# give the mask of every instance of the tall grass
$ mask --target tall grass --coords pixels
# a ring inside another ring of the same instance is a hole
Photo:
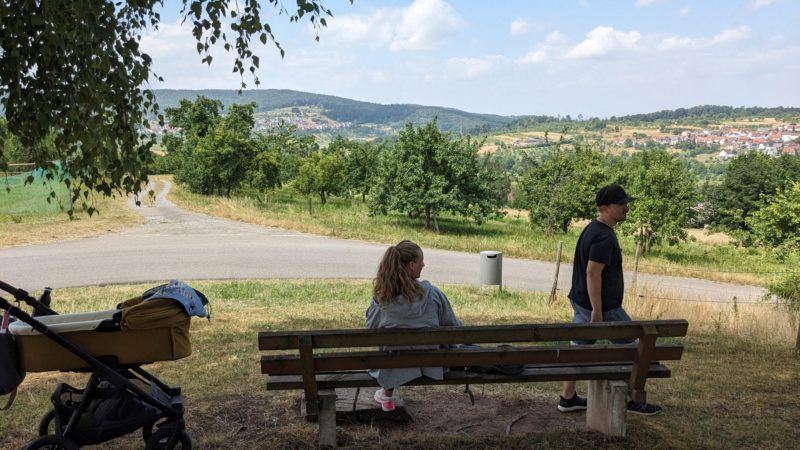
[[[643,298],[626,299],[626,307],[636,319],[688,318],[690,326],[682,361],[667,363],[673,371],[673,379],[648,381],[648,398],[663,405],[666,412],[653,418],[628,417],[628,439],[609,439],[577,428],[555,429],[549,424],[561,417],[553,403],[559,389],[559,383],[536,383],[472,387],[481,398],[499,398],[512,418],[527,414],[541,421],[535,432],[514,436],[497,433],[468,435],[439,430],[423,421],[402,425],[374,423],[343,424],[340,430],[350,448],[588,448],[792,448],[800,438],[796,422],[800,399],[791,393],[800,389],[800,355],[792,347],[791,321],[784,313],[766,306],[753,305],[735,310],[732,305],[666,302],[655,299],[668,293],[643,291]],[[191,334],[194,351],[190,357],[176,361],[155,363],[146,367],[167,383],[181,385],[186,398],[188,428],[197,448],[314,448],[317,426],[303,421],[298,412],[299,392],[266,391],[258,368],[257,331],[363,327],[364,313],[370,297],[369,281],[245,280],[241,281],[197,281],[190,284],[203,291],[213,303],[212,320],[193,319]],[[462,286],[443,286],[458,316],[468,325],[485,324],[562,322],[571,319],[571,311],[564,298],[548,307],[546,295],[526,292],[487,290]],[[33,437],[39,417],[49,408],[49,394],[59,380],[81,387],[87,375],[55,373],[29,374],[12,411],[1,416],[0,448],[15,448]],[[63,313],[109,308],[151,286],[142,285],[63,289],[53,292],[53,307]],[[481,400],[473,408],[465,404],[457,387],[404,389],[403,394],[423,415],[430,396],[453,404],[446,414],[481,414]],[[134,434],[98,448],[141,449],[141,440]]]
[[[332,198],[324,206],[315,201],[313,216],[308,213],[306,199],[288,190],[280,190],[271,194],[265,204],[261,198],[204,196],[193,194],[181,186],[173,186],[170,198],[181,207],[236,220],[310,233],[342,238],[393,243],[403,239],[412,239],[424,247],[473,252],[490,249],[504,252],[505,256],[551,261],[555,259],[558,242],[563,241],[563,260],[570,263],[581,228],[571,227],[567,233],[548,237],[540,230],[531,228],[527,219],[512,214],[500,220],[489,221],[481,225],[455,216],[444,214],[439,221],[440,233],[424,228],[422,219],[412,219],[402,214],[390,214],[386,216],[369,217],[367,205],[356,198],[348,199]],[[775,275],[800,264],[800,254],[785,255],[782,260],[767,250],[749,248],[743,249],[727,243],[704,243],[695,239],[685,243],[655,248],[639,262],[639,271],[647,273],[694,277],[719,281],[763,285],[773,279]],[[632,237],[620,236],[626,269],[632,270],[636,245]]]

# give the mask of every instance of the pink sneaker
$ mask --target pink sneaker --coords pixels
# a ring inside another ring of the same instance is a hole
[[[380,389],[375,392],[374,396],[374,400],[381,404],[382,411],[388,412],[396,410],[395,409],[394,397],[385,397],[383,389]]]

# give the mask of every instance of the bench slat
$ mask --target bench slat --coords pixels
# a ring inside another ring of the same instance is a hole
[[[502,348],[413,350],[324,353],[314,355],[314,372],[417,367],[456,367],[501,364],[547,364],[584,362],[588,363],[631,362],[637,359],[637,346],[632,345],[599,345],[584,347],[524,347]],[[303,371],[301,360],[297,355],[264,355],[261,360],[261,373],[275,375],[295,374]],[[682,357],[683,346],[675,344],[659,344],[651,355],[647,355],[650,360],[678,360]]]
[[[589,366],[577,364],[562,366],[539,366],[527,368],[522,373],[513,375],[500,375],[453,371],[445,373],[443,380],[434,380],[426,377],[422,377],[405,384],[404,386],[478,384],[521,382],[532,382],[574,380],[595,380],[599,379],[616,380],[628,380],[632,369],[632,364],[605,365],[601,366],[595,365]],[[361,387],[379,387],[377,381],[366,372],[353,372],[333,374],[316,374],[318,389],[352,388]],[[303,390],[302,376],[296,375],[282,375],[268,377],[267,390]],[[672,375],[670,369],[658,363],[654,363],[650,366],[648,378],[668,378]]]
[[[313,336],[313,348],[330,348],[369,347],[383,345],[390,342],[406,345],[426,345],[476,343],[562,341],[589,339],[613,339],[636,338],[644,336],[644,327],[652,326],[656,329],[659,337],[677,337],[686,335],[689,323],[685,320],[657,320],[659,321],[619,322],[608,322],[589,324],[526,324],[490,326],[444,327],[420,329],[389,329],[371,330],[365,329],[290,331],[284,332],[259,332],[259,350],[282,350],[299,348],[300,336]]]

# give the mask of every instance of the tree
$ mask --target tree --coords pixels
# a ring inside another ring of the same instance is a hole
[[[152,79],[162,79],[151,72],[151,57],[142,51],[140,45],[142,34],[149,27],[158,28],[160,17],[154,8],[162,3],[156,0],[116,1],[109,0],[60,2],[12,0],[0,3],[0,100],[8,122],[8,130],[27,148],[36,148],[52,133],[57,151],[58,166],[49,158],[38,154],[32,162],[45,171],[47,180],[56,178],[67,182],[72,200],[86,205],[87,192],[97,192],[105,195],[137,193],[147,180],[147,165],[152,161],[152,138],[141,136],[140,129],[148,126],[149,117],[162,118],[149,84]],[[205,63],[211,64],[211,49],[220,42],[226,51],[235,50],[233,69],[241,75],[243,88],[245,69],[254,75],[260,61],[250,48],[251,40],[256,37],[262,44],[272,40],[283,56],[284,51],[276,41],[269,24],[262,19],[268,15],[257,0],[244,0],[243,8],[237,3],[224,0],[183,0],[181,14],[192,24],[198,52]],[[326,26],[325,17],[332,13],[323,6],[324,0],[296,0],[297,10],[287,11],[280,0],[268,0],[266,4],[275,8],[293,23],[307,16],[315,29]],[[0,152],[4,149],[8,134],[0,132]],[[7,160],[0,154],[0,171],[7,168]],[[95,209],[86,208],[90,215]]]
[[[383,155],[379,172],[376,178],[376,191],[370,200],[370,214],[386,214],[391,210],[407,214],[411,217],[425,216],[425,227],[434,226],[438,232],[437,215],[442,212],[450,212],[474,219],[479,223],[489,218],[499,216],[499,204],[492,192],[491,176],[479,162],[478,151],[482,142],[473,141],[470,137],[454,138],[440,131],[435,118],[425,126],[416,127],[409,122],[399,134],[397,142]]]
[[[572,219],[590,218],[595,215],[594,197],[596,192],[606,181],[604,159],[598,152],[588,147],[579,145],[565,149],[560,143],[538,160],[533,160],[523,177],[521,184],[530,218],[532,224],[543,228],[548,236],[552,236],[557,229],[565,234]]]
[[[371,142],[360,142],[349,140],[344,140],[346,149],[345,160],[347,183],[348,188],[361,195],[362,202],[366,202],[366,196],[369,194],[374,182],[375,173],[377,172],[380,160],[380,155],[387,149],[385,144],[375,144]],[[331,145],[333,145],[341,138],[337,138]]]
[[[241,186],[250,173],[252,162],[259,153],[258,143],[249,135],[254,124],[253,113],[255,103],[231,105],[227,115],[220,115],[221,103],[200,96],[195,102],[183,101],[179,108],[167,110],[168,115],[183,129],[184,139],[179,143],[171,138],[166,141],[170,147],[177,147],[180,162],[175,174],[176,181],[187,184],[192,192],[208,195],[213,194],[230,196],[231,191]]]
[[[638,198],[631,206],[627,220],[621,224],[622,231],[633,233],[637,241],[642,243],[644,251],[648,252],[652,246],[665,242],[672,244],[685,239],[687,223],[697,202],[695,185],[697,179],[680,161],[663,150],[655,150],[637,153],[622,161],[618,181],[629,193]]]
[[[800,250],[800,181],[794,181],[771,196],[762,194],[761,199],[757,204],[757,209],[747,216],[745,220],[756,242],[769,247],[782,247],[792,250]]]
[[[717,189],[711,190],[709,199],[712,210],[710,220],[712,224],[730,230],[747,230],[746,217],[757,208],[757,204],[762,195],[773,195],[783,184],[785,174],[778,165],[776,160],[764,154],[752,152],[744,154],[737,157],[730,162]]]

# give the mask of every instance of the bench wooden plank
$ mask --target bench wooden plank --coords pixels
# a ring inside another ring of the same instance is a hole
[[[689,323],[685,320],[659,320],[659,321],[621,322],[607,322],[588,324],[526,324],[491,326],[446,327],[417,329],[382,329],[378,330],[360,329],[288,331],[284,332],[260,332],[258,339],[260,350],[285,350],[299,348],[300,336],[314,336],[314,348],[368,347],[384,345],[388,342],[401,342],[405,345],[437,345],[441,344],[554,341],[564,341],[588,339],[614,339],[637,338],[644,336],[644,326],[654,326],[660,337],[678,337],[686,335]]]
[[[527,367],[521,374],[507,375],[484,374],[460,371],[450,371],[444,374],[443,380],[435,380],[425,377],[418,378],[404,385],[409,386],[476,384],[513,383],[550,381],[603,379],[610,380],[627,380],[632,370],[633,364],[594,365],[577,364],[560,366],[543,366]],[[327,374],[317,374],[316,378],[318,389],[326,389],[366,387],[379,387],[377,381],[366,372],[358,372]],[[303,389],[303,381],[300,375],[272,375],[268,377],[267,390],[294,390]],[[672,375],[670,369],[658,363],[652,363],[648,372],[648,378],[668,378]]]
[[[641,356],[636,345],[605,345],[585,346],[489,348],[471,349],[447,349],[343,352],[314,355],[313,370],[317,372],[347,370],[360,370],[414,367],[455,367],[503,364],[537,364],[585,362],[589,363],[632,362]],[[261,370],[263,374],[280,375],[305,372],[304,359],[295,355],[264,355],[261,359]],[[683,347],[675,344],[660,344],[645,355],[646,360],[639,360],[646,367],[653,360],[679,360],[682,355]]]

